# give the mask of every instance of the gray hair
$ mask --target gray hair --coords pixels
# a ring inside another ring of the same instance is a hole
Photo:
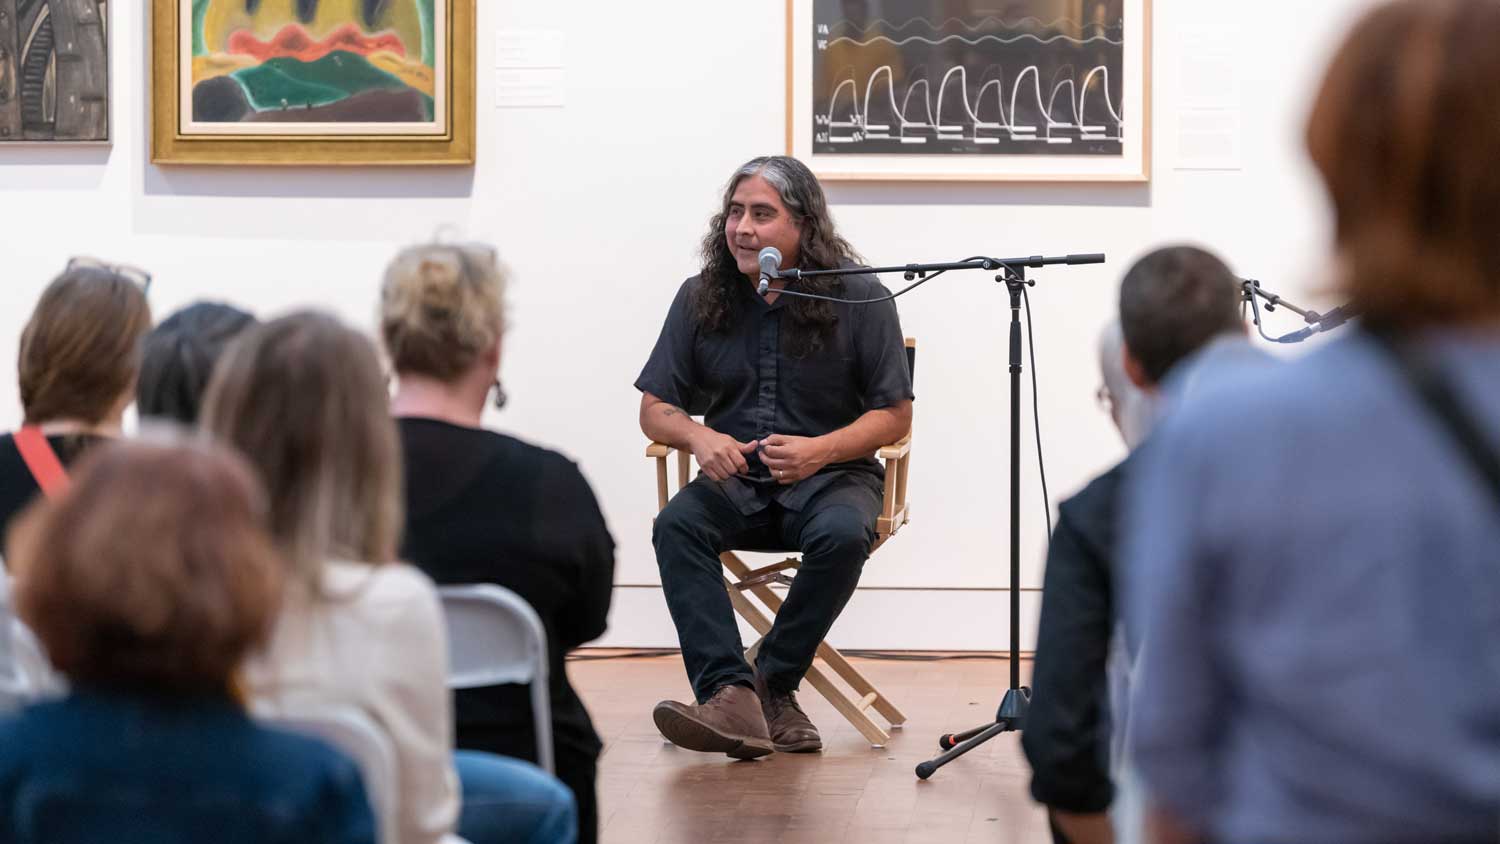
[[[798,264],[801,269],[832,269],[862,261],[850,244],[836,230],[824,191],[813,172],[798,159],[786,156],[765,156],[754,158],[737,168],[725,188],[719,210],[711,220],[701,245],[703,284],[694,302],[697,320],[709,333],[723,331],[746,306],[750,291],[725,240],[725,225],[734,193],[744,179],[758,175],[777,191],[780,201],[797,220],[800,233]],[[830,332],[837,318],[829,303],[800,297],[788,306],[793,322],[794,345],[805,351],[817,348]],[[800,291],[820,295],[834,295],[843,285],[837,278],[816,278],[799,281]]]
[[[1119,320],[1113,319],[1102,329],[1099,339],[1099,363],[1104,389],[1111,404],[1112,419],[1127,447],[1133,450],[1148,436],[1156,418],[1156,401],[1152,396],[1139,388],[1131,381],[1124,368],[1124,339]]]
[[[824,192],[813,173],[799,160],[786,156],[761,156],[748,161],[737,170],[730,180],[726,193],[726,201],[745,178],[758,175],[775,189],[786,208],[800,220],[813,215],[826,220],[830,217]]]

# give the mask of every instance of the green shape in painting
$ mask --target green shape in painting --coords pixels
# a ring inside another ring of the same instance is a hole
[[[398,89],[408,87],[400,78],[376,67],[360,55],[346,51],[336,51],[313,62],[305,62],[289,57],[270,58],[260,66],[276,70],[301,83],[340,90],[347,95],[375,89]]]
[[[422,61],[429,67],[435,67],[435,0],[411,0],[417,4],[422,33]]]
[[[204,18],[210,4],[211,0],[193,0],[192,7],[192,56],[201,56],[207,53],[203,35],[203,28]]]
[[[332,87],[308,83],[297,79],[274,67],[265,64],[236,71],[232,75],[243,87],[252,106],[258,111],[265,111],[323,106],[346,99],[348,92]]]

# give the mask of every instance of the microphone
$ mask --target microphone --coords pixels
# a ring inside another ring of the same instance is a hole
[[[1292,343],[1301,342],[1316,334],[1332,330],[1344,324],[1351,318],[1358,316],[1359,308],[1351,303],[1335,308],[1326,314],[1315,316],[1308,327],[1277,338],[1277,342],[1284,343]]]
[[[779,278],[779,270],[783,257],[777,248],[768,246],[760,250],[758,259],[760,274],[758,293],[763,296],[768,292],[770,279]]]

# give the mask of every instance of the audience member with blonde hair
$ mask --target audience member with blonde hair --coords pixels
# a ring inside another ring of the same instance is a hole
[[[117,444],[99,447],[84,460],[71,491],[33,505],[13,529],[6,553],[16,577],[16,606],[75,690],[63,700],[33,706],[0,726],[0,840],[20,843],[108,841],[118,844],[261,844],[375,844],[375,830],[358,772],[351,762],[317,741],[270,730],[253,724],[235,693],[234,674],[245,656],[266,641],[280,603],[283,568],[266,528],[266,499],[249,466],[226,450],[198,445]]]
[[[273,711],[337,704],[359,707],[390,736],[397,755],[398,839],[405,844],[437,842],[453,829],[474,844],[508,841],[571,842],[576,830],[575,810],[565,788],[533,767],[487,754],[453,753],[451,700],[446,684],[447,656],[442,611],[431,581],[410,566],[396,562],[401,519],[401,475],[395,425],[390,418],[384,378],[371,342],[331,317],[304,312],[257,326],[234,343],[216,370],[202,409],[204,429],[243,452],[258,470],[269,491],[271,529],[289,563],[285,605],[267,653],[249,666],[250,690],[260,706]]]
[[[1500,233],[1500,170],[1494,159],[1500,144],[1500,3],[1495,0],[1395,0],[1366,13],[1335,55],[1311,113],[1307,145],[1331,200],[1339,285],[1366,317],[1362,327],[1272,374],[1246,376],[1167,419],[1147,445],[1128,501],[1125,606],[1141,647],[1128,749],[1155,804],[1155,840],[1238,842],[1493,842],[1500,827],[1500,564]]]
[[[143,286],[149,277],[133,268],[116,267],[76,258],[44,291],[22,333],[18,358],[20,398],[25,417],[21,430],[0,437],[0,540],[14,517],[41,491],[60,492],[66,484],[66,467],[92,445],[119,435],[124,412],[133,400],[141,360],[140,341],[151,327],[151,314]]]
[[[504,277],[491,250],[470,246],[434,244],[407,248],[388,266],[381,294],[381,335],[398,380],[394,402],[405,462],[407,518],[402,555],[440,583],[495,583],[515,591],[536,609],[548,632],[553,731],[558,777],[573,790],[579,806],[581,842],[595,841],[597,822],[594,779],[601,745],[588,713],[565,675],[565,653],[604,633],[611,597],[615,548],[593,493],[576,464],[554,452],[482,428],[481,415],[492,389],[501,396],[497,375],[504,327]],[[456,693],[457,746],[535,760],[536,745],[530,701],[523,686],[500,686]]]

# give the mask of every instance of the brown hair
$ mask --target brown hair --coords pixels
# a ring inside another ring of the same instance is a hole
[[[381,291],[380,322],[382,339],[396,373],[425,375],[448,383],[465,373],[500,338],[504,322],[503,294],[507,282],[493,252],[466,245],[428,244],[405,248],[387,267]]]
[[[102,445],[82,461],[69,492],[59,498],[38,500],[9,533],[8,561],[16,576],[15,597],[19,615],[35,631],[54,665],[76,683],[187,693],[228,693],[231,675],[245,655],[268,637],[279,603],[283,568],[265,528],[265,498],[249,467],[233,453],[204,445],[153,445],[136,442]]]
[[[1153,384],[1160,384],[1173,367],[1221,335],[1245,330],[1238,311],[1241,298],[1240,283],[1220,257],[1193,246],[1171,246],[1155,250],[1138,260],[1125,274],[1119,294],[1119,320],[1125,345]]]
[[[395,425],[389,414],[387,388],[372,343],[331,316],[305,311],[252,328],[234,342],[216,368],[203,407],[203,428],[245,454],[259,472],[271,499],[271,529],[303,582],[316,589],[324,563],[332,559],[382,564],[395,559],[402,516],[400,463]]]
[[[151,326],[151,314],[144,291],[137,283],[100,267],[75,267],[64,272],[44,290],[21,336],[18,359],[20,395],[27,424],[37,424],[60,419],[76,419],[92,424],[101,423],[122,398],[132,392],[139,372],[141,340]]]
[[[1329,190],[1335,214],[1337,246],[1346,265],[1348,290],[1373,324],[1396,328],[1490,320],[1500,315],[1500,172],[1495,159],[1500,146],[1500,49],[1500,3],[1495,0],[1398,0],[1382,5],[1364,17],[1345,41],[1327,72],[1307,128],[1308,149]]]

